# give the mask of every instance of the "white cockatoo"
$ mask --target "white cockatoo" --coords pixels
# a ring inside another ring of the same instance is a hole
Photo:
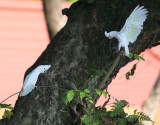
[[[118,52],[122,46],[123,48],[124,46],[125,51],[125,55],[128,56],[129,56],[129,47],[128,49],[129,42],[134,43],[136,41],[137,37],[140,33],[143,28],[143,23],[146,19],[148,11],[143,7],[145,6],[141,6],[140,8],[139,4],[132,12],[128,18],[127,19],[123,27],[119,32],[117,31],[112,31],[108,33],[105,30],[105,36],[109,38],[110,39],[112,39],[114,37],[119,41],[118,48]]]
[[[35,87],[35,85],[38,79],[39,74],[42,73],[43,73],[48,70],[51,66],[52,65],[41,65],[39,66],[32,71],[32,72],[27,75],[24,81],[23,87],[20,93],[20,96],[25,96],[31,92]]]

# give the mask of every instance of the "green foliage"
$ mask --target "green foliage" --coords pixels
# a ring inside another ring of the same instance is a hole
[[[133,53],[129,53],[129,58],[131,59],[133,57]]]
[[[84,109],[86,113],[86,114],[81,117],[81,121],[86,125],[102,125],[102,121],[101,118],[104,117],[109,117],[113,119],[117,119],[117,125],[125,125],[127,124],[142,125],[142,121],[153,121],[149,118],[150,117],[146,115],[142,112],[137,112],[137,110],[135,110],[133,115],[128,115],[128,114],[124,112],[124,108],[128,103],[124,100],[117,100],[116,98],[114,105],[112,107],[114,108],[110,111],[108,111],[104,108],[99,106],[100,107],[96,107],[93,105],[91,110],[87,108],[84,108]]]
[[[5,111],[2,117],[2,119],[6,118],[10,119],[11,115],[13,114],[12,109],[13,111],[13,106],[12,108],[11,104],[1,104],[0,102],[0,108],[5,108]]]
[[[102,91],[95,89],[95,92],[100,96],[102,94],[103,94],[105,98],[106,98],[106,97],[108,93],[104,91]]]
[[[142,124],[142,121],[149,121],[153,122],[148,115],[147,115],[142,112],[137,112],[137,110],[134,110],[134,114],[133,115],[129,115],[127,119],[128,119],[129,122],[136,122],[137,120],[137,124]]]
[[[74,98],[76,96],[81,98],[82,99],[86,98],[85,99],[85,100],[90,102],[90,103],[94,104],[93,100],[92,99],[91,92],[87,89],[83,90],[85,91],[75,90],[71,90],[67,91],[66,95],[63,99],[63,101],[64,101],[66,105],[71,102]],[[100,90],[95,89],[95,92],[100,96],[103,92],[103,94],[106,98],[107,95],[107,92],[103,91],[98,91]]]
[[[103,116],[107,116],[107,113],[105,108],[101,108],[100,106],[98,107],[93,106],[92,109],[93,110],[87,109],[89,108],[84,108],[84,109],[86,112],[86,114],[81,117],[82,124],[83,123],[86,125],[102,125],[102,120],[101,119]]]
[[[119,116],[124,116],[127,114],[125,113],[123,108],[128,104],[125,100],[120,100],[120,101],[116,99],[115,101],[116,101],[113,106],[110,107],[114,107],[113,108],[110,113],[110,117],[113,118]]]
[[[100,96],[101,95],[101,91],[100,91],[96,89],[95,88],[96,93]]]
[[[99,76],[103,76],[103,75],[108,73],[104,70],[103,69],[101,70],[93,68],[91,68],[89,69],[92,75],[91,74],[90,78],[93,78],[93,74],[94,76],[95,74]]]
[[[75,95],[75,94],[74,90],[69,90],[66,95],[66,96],[63,100],[67,106],[67,103],[72,101]]]
[[[1,104],[0,102],[0,108],[7,108],[12,110],[14,108],[10,105],[12,104]]]
[[[87,89],[85,89],[84,92],[89,94],[91,92]]]
[[[131,71],[126,73],[126,79],[129,80],[129,77],[134,75],[136,68],[136,64],[134,64],[131,70]],[[134,56],[134,60],[135,59],[139,61],[140,59],[144,61],[146,60],[142,57],[132,53],[129,53],[129,57],[131,60]]]
[[[97,75],[100,76],[104,76],[102,75],[106,74],[108,73],[104,70],[96,70]]]
[[[5,110],[4,115],[3,113],[2,119],[6,118],[10,119],[10,118],[13,113],[13,112],[9,110]]]
[[[106,98],[106,97],[108,93],[104,91],[102,91],[103,94],[105,98]]]
[[[134,64],[131,70],[131,71],[126,73],[126,79],[129,80],[129,76],[133,76],[135,72],[136,68],[136,64]]]
[[[82,100],[86,95],[85,92],[80,92],[80,96]]]
[[[152,121],[149,117],[142,112],[137,112],[137,110],[135,110],[133,115],[128,115],[128,114],[124,112],[124,107],[129,103],[124,100],[119,100],[115,99],[115,103],[113,103],[112,109],[111,111],[107,111],[106,108],[98,106],[98,107],[95,106],[93,101],[92,98],[90,90],[86,89],[84,91],[76,90],[70,90],[66,93],[66,97],[64,99],[66,104],[70,103],[76,96],[76,98],[80,97],[82,100],[84,99],[88,102],[92,104],[91,108],[84,107],[83,109],[85,112],[85,114],[80,117],[82,123],[86,125],[101,125],[103,124],[102,117],[104,118],[108,118],[114,120],[116,119],[116,123],[119,125],[133,124],[136,125],[142,125],[142,121]],[[102,91],[95,89],[95,93],[96,93],[100,96],[102,93],[105,97],[107,96],[107,92]]]
[[[138,60],[139,62],[139,58],[140,59],[144,61],[146,60],[141,56],[139,56],[136,54],[133,55],[133,53],[129,53],[129,58],[132,59],[134,55],[134,59]]]

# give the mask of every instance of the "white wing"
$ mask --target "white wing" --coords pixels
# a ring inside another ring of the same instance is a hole
[[[35,87],[35,85],[31,84],[25,87],[27,88],[23,89],[22,89],[21,93],[20,91],[20,96],[25,96],[31,92]]]
[[[27,75],[24,81],[23,89],[22,90],[20,94],[20,96],[24,96],[31,92],[35,87],[35,85],[37,81],[39,73],[38,73],[34,71],[31,72],[31,73]]]
[[[38,79],[39,74],[42,73],[43,73],[51,67],[51,65],[41,65],[39,66],[32,71],[32,72],[27,75],[24,81],[23,88],[21,92],[20,91],[20,96],[24,96],[31,92],[35,87],[35,85]]]
[[[137,37],[140,33],[143,28],[143,23],[145,20],[147,16],[146,14],[149,12],[145,9],[144,10],[142,5],[142,7],[139,7],[139,4],[133,11],[127,19],[124,26],[123,27],[120,32],[121,35],[127,39],[125,40],[127,40],[132,43],[137,39]]]

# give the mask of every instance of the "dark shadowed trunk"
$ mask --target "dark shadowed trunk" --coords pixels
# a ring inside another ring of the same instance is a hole
[[[53,38],[60,29],[64,26],[66,21],[65,21],[64,17],[61,12],[62,8],[62,0],[42,0],[43,4],[43,11],[44,9],[45,17],[46,21],[49,34],[50,40],[53,39]]]
[[[4,124],[9,125],[67,125],[75,124],[76,115],[72,111],[70,112],[68,111],[66,106],[62,100],[65,95],[66,90],[73,89],[71,84],[74,84],[78,89],[83,90],[88,87],[91,91],[99,85],[99,83],[102,83],[103,78],[98,78],[95,74],[95,70],[105,69],[109,75],[105,83],[98,87],[100,89],[106,87],[112,80],[116,75],[120,68],[125,65],[131,60],[129,58],[115,52],[111,49],[119,43],[115,39],[111,40],[107,39],[104,35],[104,31],[120,30],[124,24],[125,21],[131,12],[138,4],[143,5],[150,11],[149,15],[144,25],[144,29],[143,31],[134,44],[130,44],[130,52],[138,54],[146,49],[156,45],[160,37],[160,14],[159,16],[160,9],[160,5],[158,2],[151,0],[144,1],[140,0],[136,0],[128,2],[128,0],[124,0],[123,2],[119,0],[112,1],[108,0],[97,0],[94,2],[89,4],[86,2],[82,2],[80,1],[73,4],[69,10],[65,10],[64,12],[69,18],[67,23],[63,29],[58,33],[50,43],[46,49],[38,59],[33,66],[28,69],[26,75],[39,65],[46,64],[51,64],[52,67],[48,70],[46,74],[42,74],[40,75],[36,85],[41,86],[50,85],[50,87],[34,89],[30,94],[24,97],[19,97],[17,101],[13,112],[14,114],[9,121],[4,121]],[[92,74],[96,79],[92,83],[87,81]],[[116,66],[113,68],[114,64]]]

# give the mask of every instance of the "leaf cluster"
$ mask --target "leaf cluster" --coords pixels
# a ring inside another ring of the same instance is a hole
[[[115,101],[116,101],[113,106],[110,107],[114,107],[113,108],[110,113],[109,116],[112,118],[120,116],[126,116],[126,113],[125,113],[123,108],[128,104],[125,100],[120,100],[120,101],[116,99]]]
[[[1,104],[0,102],[0,108],[5,108],[5,111],[2,117],[2,119],[8,118],[9,120],[12,114],[13,114],[12,109],[13,111],[13,106],[12,108],[11,104]]]
[[[102,121],[101,118],[108,115],[108,112],[106,112],[106,109],[99,106],[97,107],[93,106],[92,109],[93,110],[87,109],[89,108],[84,108],[84,109],[86,112],[86,114],[81,117],[81,122],[85,124],[86,125],[102,125]]]
[[[1,104],[0,102],[0,108],[7,108],[12,110],[14,108],[10,105],[12,104]]]
[[[129,77],[134,75],[136,68],[136,64],[134,64],[131,70],[132,71],[127,72],[126,75],[126,79],[129,80]],[[141,56],[136,55],[138,54],[129,53],[129,57],[131,60],[134,56],[134,60],[135,59],[139,61],[140,59],[144,61],[146,60]]]
[[[127,72],[126,75],[126,79],[129,80],[129,77],[134,75],[136,68],[136,66],[138,65],[134,64],[131,70],[132,71]]]
[[[124,112],[124,107],[129,104],[124,100],[120,100],[120,101],[116,99],[115,101],[116,101],[112,107],[114,108],[109,112],[109,116],[112,118],[117,118],[117,121],[118,125],[142,125],[142,121],[149,121],[153,122],[148,115],[147,115],[142,112],[137,112],[137,110],[134,110],[134,114],[132,115],[128,115],[128,114]]]
[[[135,59],[139,61],[140,59],[144,61],[146,60],[141,56],[136,55],[138,54],[129,53],[129,57],[131,60],[134,56],[134,60]]]
[[[10,118],[13,113],[11,110],[5,110],[4,115],[3,113],[2,119],[8,118],[9,120]]]
[[[98,106],[98,107],[95,106],[93,100],[92,102],[91,92],[87,89],[83,90],[85,91],[75,90],[69,90],[65,98],[65,102],[66,104],[69,103],[73,100],[75,96],[79,97],[82,99],[84,99],[92,104],[92,106],[91,108],[85,107],[83,109],[85,113],[80,117],[82,123],[86,125],[100,125],[105,124],[103,120],[102,122],[102,117],[107,119],[108,118],[116,121],[116,124],[121,125],[142,125],[142,121],[153,121],[147,115],[142,112],[137,112],[137,110],[135,110],[133,115],[128,115],[128,114],[124,112],[124,107],[129,103],[124,100],[119,100],[115,99],[115,103],[113,103],[112,109],[111,111],[107,111],[106,108]],[[102,93],[105,97],[107,96],[107,92],[102,91],[95,89],[95,93],[96,93],[100,96]]]
[[[93,104],[94,104],[93,100],[92,99],[92,92],[91,94],[90,90],[86,89],[84,91],[76,90],[71,90],[67,91],[66,95],[63,100],[64,101],[66,105],[71,102],[74,98],[75,97],[79,97],[83,100],[84,99],[89,102]],[[95,93],[96,93],[100,96],[102,94],[106,97],[107,96],[107,92],[103,91],[102,91],[95,89]]]

